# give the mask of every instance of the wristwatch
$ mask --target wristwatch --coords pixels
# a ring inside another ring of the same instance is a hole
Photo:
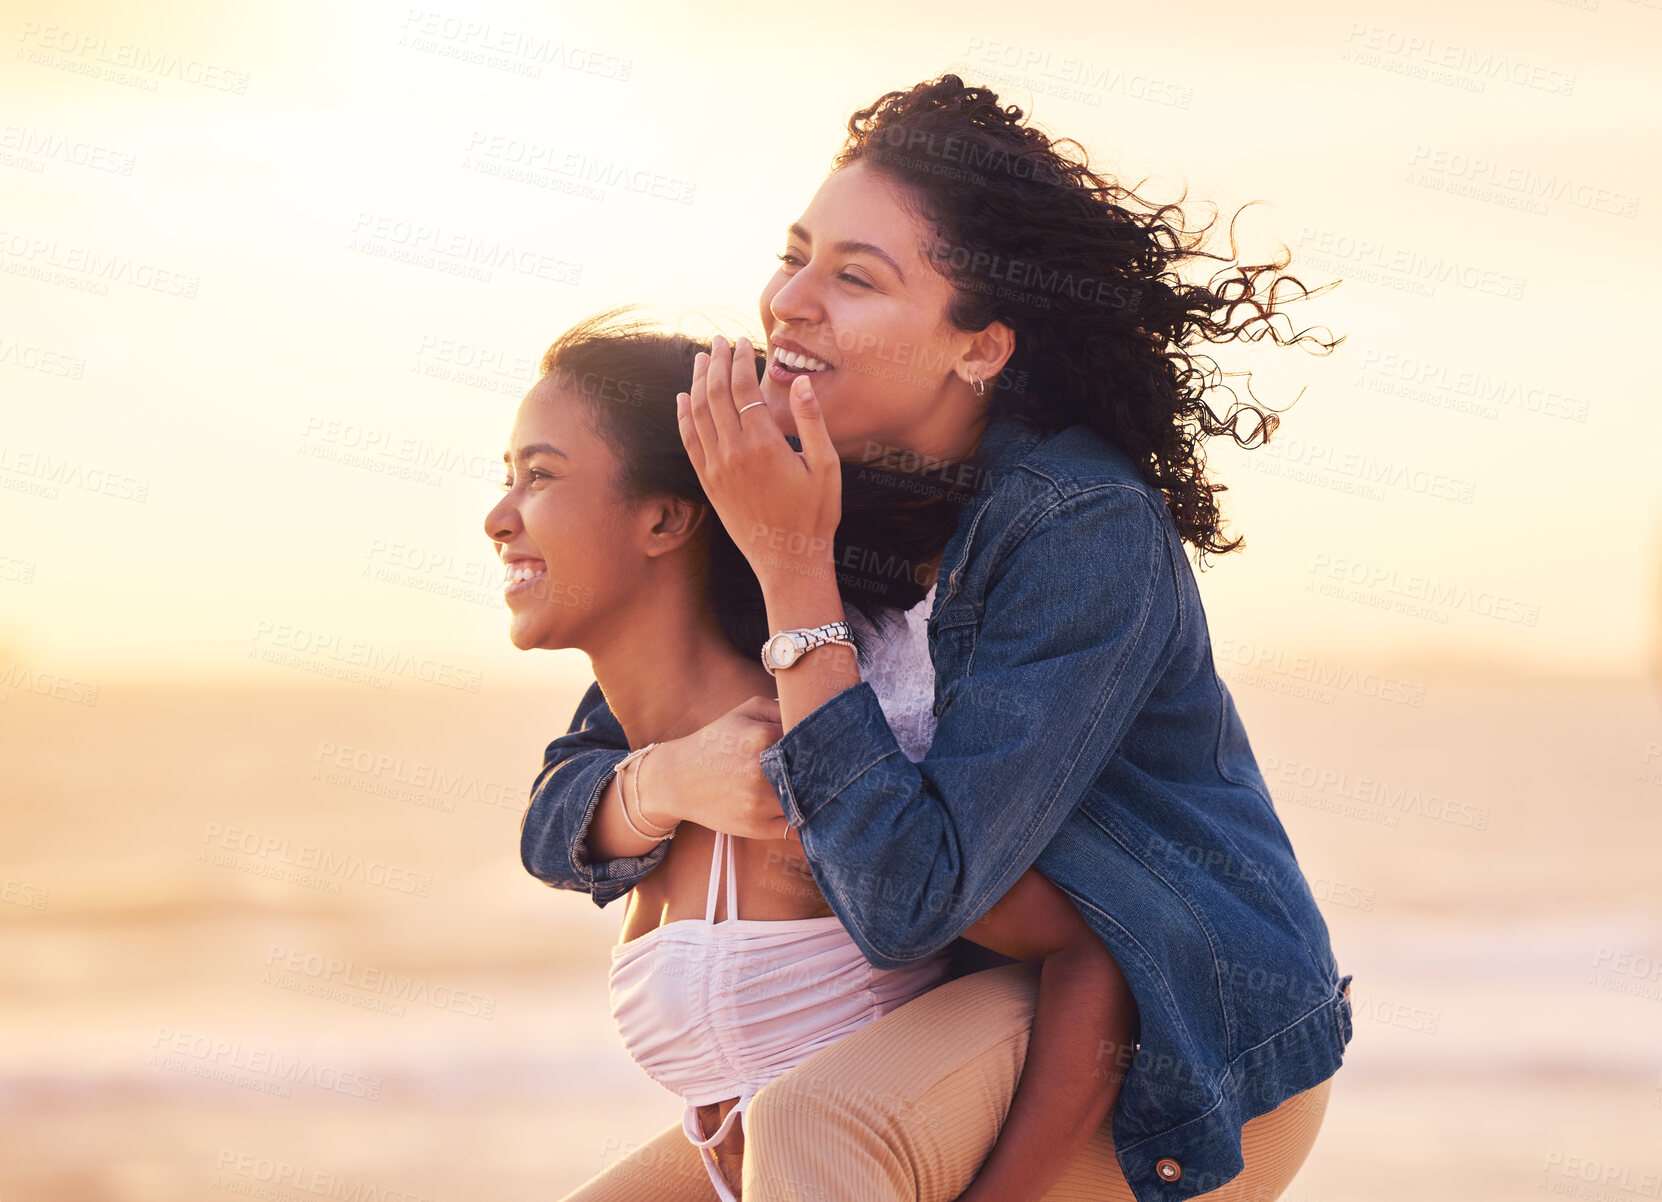
[[[777,632],[762,645],[761,662],[771,675],[777,675],[776,670],[792,667],[811,649],[834,642],[854,649],[855,645],[851,640],[852,632],[846,621],[838,621],[811,628],[801,628]]]

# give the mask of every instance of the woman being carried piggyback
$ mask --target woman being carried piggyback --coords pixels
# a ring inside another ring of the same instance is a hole
[[[688,1196],[732,1199],[743,1178],[744,1111],[767,1082],[946,979],[950,961],[945,951],[903,968],[873,968],[821,895],[793,838],[733,838],[689,822],[659,823],[641,779],[653,746],[698,728],[770,690],[772,678],[754,655],[768,625],[760,585],[708,505],[678,432],[674,400],[702,348],[685,338],[655,333],[609,314],[568,331],[546,353],[541,381],[525,396],[510,436],[504,497],[488,515],[486,527],[507,567],[511,639],[521,649],[577,647],[589,653],[598,685],[640,751],[620,772],[628,786],[613,817],[637,837],[670,845],[661,865],[632,890],[611,970],[612,1007],[628,1050],[648,1073],[687,1101],[682,1125],[668,1133],[671,1153],[693,1168],[702,1160],[709,1179]],[[1041,982],[1033,1048],[1004,1133],[967,1198],[1036,1201],[1061,1169],[1056,1156],[1080,1149],[1110,1109],[1119,1078],[1076,1050],[1130,1037],[1131,999],[1109,953],[1059,890],[1032,870],[969,933],[970,939],[1006,957],[1039,965]],[[955,526],[964,495],[918,496],[880,472],[848,470],[838,542],[854,565],[921,560],[937,554]],[[908,574],[856,568],[842,573],[856,622],[848,641],[867,643],[933,596]],[[629,1188],[628,1175],[602,1174],[571,1197],[595,1202]]]

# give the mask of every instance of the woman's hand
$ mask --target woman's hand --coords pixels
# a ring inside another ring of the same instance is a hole
[[[788,826],[777,793],[760,769],[759,754],[783,736],[777,699],[755,695],[694,733],[659,745],[643,762],[646,770],[642,795],[643,817],[662,826],[681,819],[740,838],[777,839],[785,837]]]
[[[713,339],[711,355],[698,355],[690,393],[677,394],[677,410],[681,436],[698,476],[719,518],[764,585],[789,573],[834,571],[833,538],[841,516],[841,468],[810,379],[804,375],[792,381],[789,400],[803,451],[794,451],[763,400],[755,369],[755,355],[749,340],[741,338],[735,348],[719,335]]]

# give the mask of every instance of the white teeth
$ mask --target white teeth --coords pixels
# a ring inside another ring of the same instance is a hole
[[[828,369],[830,365],[815,358],[781,348],[775,348],[775,359],[790,367],[800,370],[815,371],[820,371]]]
[[[544,574],[546,568],[532,566],[525,564],[506,565],[505,583],[510,584],[520,583]]]

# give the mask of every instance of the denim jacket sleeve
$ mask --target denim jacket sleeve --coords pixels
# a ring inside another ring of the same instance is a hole
[[[521,861],[532,875],[556,888],[587,891],[599,908],[627,893],[665,858],[670,844],[666,840],[643,855],[590,863],[581,850],[597,808],[616,766],[628,751],[627,739],[595,681],[585,692],[567,733],[552,741],[545,750],[544,763],[533,786],[521,833]]]
[[[1100,774],[1170,659],[1182,612],[1168,518],[1159,502],[1128,484],[1100,483],[1050,502],[986,574],[979,619],[966,630],[941,629],[940,639],[953,639],[956,668],[944,674],[935,738],[925,758],[914,763],[903,754],[868,682],[849,687],[819,706],[762,754],[762,771],[773,783],[824,895],[868,960],[879,968],[895,968],[923,959],[951,942],[995,904],[1039,856]]]

